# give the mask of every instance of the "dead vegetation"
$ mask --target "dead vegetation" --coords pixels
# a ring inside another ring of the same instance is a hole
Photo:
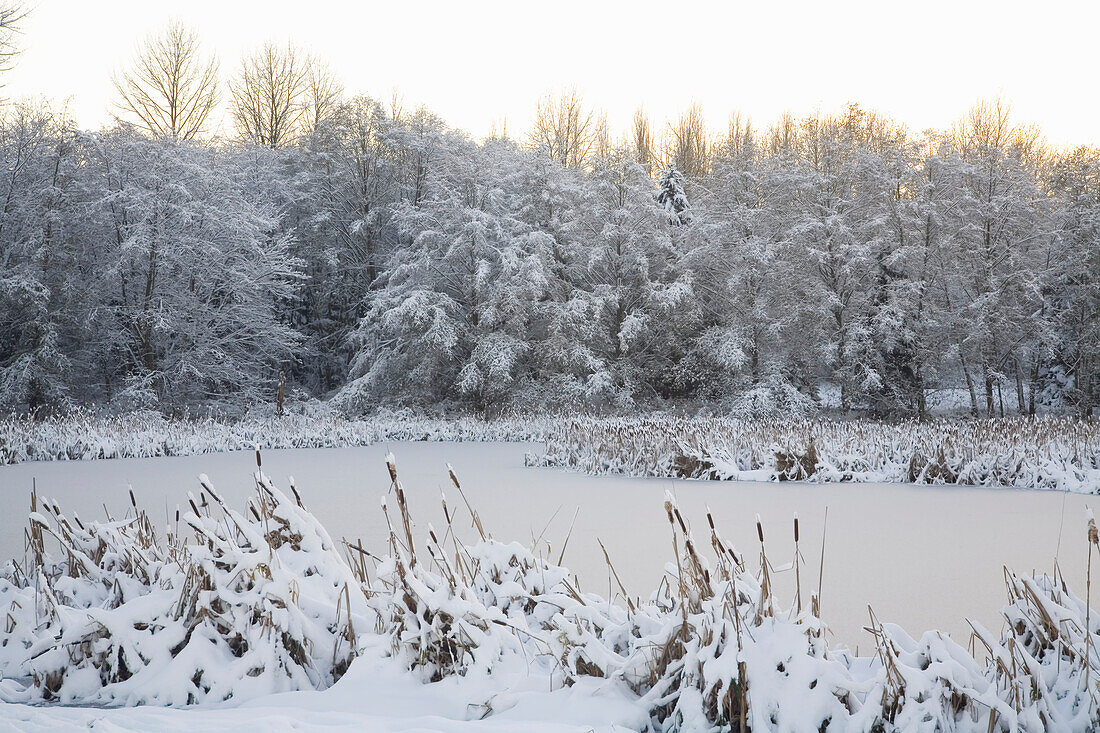
[[[905,482],[1063,489],[1086,492],[1100,491],[1100,423],[1070,418],[1011,418],[983,420],[883,423],[857,420],[833,421],[814,419],[752,419],[655,415],[632,418],[578,418],[564,421],[548,432],[546,453],[531,461],[588,472],[717,480],[729,479]]]

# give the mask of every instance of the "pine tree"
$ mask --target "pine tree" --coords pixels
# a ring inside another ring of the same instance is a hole
[[[682,175],[671,163],[662,173],[659,180],[659,190],[656,201],[666,210],[671,225],[676,226],[689,224],[692,219],[692,213],[684,189],[684,180]]]

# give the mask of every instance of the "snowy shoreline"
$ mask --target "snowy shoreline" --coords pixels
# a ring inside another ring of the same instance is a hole
[[[546,453],[530,456],[529,464],[561,467],[586,473],[724,480],[791,480],[965,485],[1100,493],[1100,422],[1056,417],[885,423],[862,420],[837,421],[805,418],[752,419],[656,414],[627,418],[571,417],[513,417],[486,421],[470,417],[430,418],[408,412],[382,413],[350,420],[325,411],[314,415],[265,416],[237,420],[169,420],[156,413],[145,412],[102,418],[79,415],[38,421],[17,417],[0,418],[0,465],[31,461],[112,459],[191,455],[256,449],[357,447],[388,441],[502,441],[546,443]]]
[[[156,412],[139,412],[107,417],[95,417],[81,414],[38,421],[20,417],[0,418],[0,465],[34,461],[95,460],[190,455],[259,449],[308,448],[338,448],[364,446],[386,441],[542,441],[550,427],[547,419],[521,418],[486,421],[468,417],[442,419],[420,416],[407,411],[385,412],[357,419],[345,419],[326,411],[318,414],[252,417],[239,420],[199,419],[171,420]]]

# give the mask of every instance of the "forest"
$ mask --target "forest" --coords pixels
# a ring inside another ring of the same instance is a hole
[[[10,100],[0,122],[0,410],[45,416],[75,409],[236,414],[283,399],[325,400],[351,415],[390,405],[491,415],[548,409],[602,413],[690,405],[742,415],[805,414],[824,409],[880,417],[926,417],[937,395],[956,394],[959,409],[979,417],[1054,411],[1091,416],[1100,393],[1100,149],[1052,149],[1037,129],[1015,123],[1005,100],[979,101],[949,129],[916,132],[860,105],[758,125],[735,113],[724,131],[711,130],[698,104],[671,121],[652,121],[640,107],[630,129],[618,133],[573,89],[546,94],[532,129],[475,139],[425,109],[347,92],[326,63],[292,46],[269,44],[224,72],[191,30],[173,24],[148,40],[117,79],[117,123],[100,130],[79,129],[62,108],[38,100]]]

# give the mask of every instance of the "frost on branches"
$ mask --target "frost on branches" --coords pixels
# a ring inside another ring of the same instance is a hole
[[[1097,150],[1049,151],[998,104],[976,106],[955,131],[914,134],[858,105],[756,131],[738,125],[727,140],[679,135],[672,168],[653,169],[650,145],[602,143],[563,154],[500,136],[477,142],[425,109],[399,111],[366,97],[333,99],[322,125],[274,149],[251,141],[150,139],[125,126],[93,132],[76,130],[64,114],[32,102],[7,105],[0,117],[0,196],[0,410],[45,415],[82,407],[118,413],[143,408],[174,415],[207,410],[236,415],[273,398],[282,372],[289,400],[329,399],[358,416],[378,405],[459,408],[492,416],[511,410],[620,411],[701,405],[739,413],[819,406],[818,388],[836,389],[839,411],[877,417],[929,417],[940,394],[960,394],[955,409],[986,417],[1053,412],[1092,416],[1100,398],[1100,159]]]
[[[308,511],[293,484],[289,496],[257,472],[256,493],[243,513],[227,506],[206,479],[162,536],[136,505],[125,517],[87,522],[33,496],[25,563],[9,563],[0,580],[5,626],[0,643],[0,699],[111,705],[182,705],[203,701],[239,701],[282,690],[328,688],[359,658],[398,674],[410,670],[426,684],[453,677],[470,693],[473,718],[489,717],[516,690],[573,688],[581,694],[627,696],[638,708],[636,727],[655,731],[951,729],[965,731],[1089,730],[1100,723],[1100,621],[1060,578],[1006,575],[1005,630],[998,636],[974,623],[974,637],[989,659],[980,663],[950,638],[934,630],[917,639],[870,614],[874,653],[862,657],[828,645],[815,594],[799,591],[788,608],[774,596],[764,528],[758,523],[756,560],[726,541],[709,512],[703,532],[696,534],[670,494],[665,500],[673,556],[660,587],[645,601],[629,598],[622,586],[618,604],[578,590],[567,571],[529,548],[496,540],[462,498],[478,539],[470,545],[456,537],[457,507],[442,497],[445,526],[416,531],[392,455],[387,461],[392,484],[381,505],[390,531],[385,552],[344,541],[343,554]],[[1095,525],[1089,523],[1089,550],[1097,543]],[[457,476],[449,472],[454,491],[463,494]]]

